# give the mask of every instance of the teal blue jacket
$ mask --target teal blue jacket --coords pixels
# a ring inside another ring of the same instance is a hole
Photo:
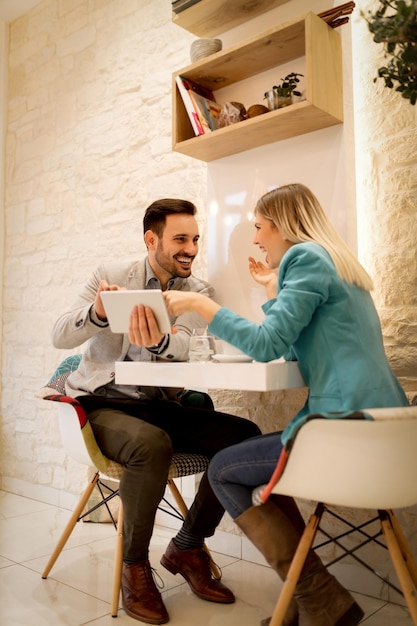
[[[405,394],[389,365],[385,354],[379,318],[370,293],[340,279],[329,255],[322,247],[314,243],[295,244],[286,252],[280,264],[278,278],[278,297],[264,304],[265,320],[260,324],[254,323],[225,308],[221,308],[214,317],[209,327],[211,333],[234,345],[257,361],[266,362],[282,357],[288,360],[297,360],[309,390],[308,398],[304,407],[294,419],[313,413],[354,410],[365,408],[399,406],[408,404]]]

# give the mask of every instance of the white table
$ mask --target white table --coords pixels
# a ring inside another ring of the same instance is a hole
[[[287,362],[281,359],[266,363],[248,362],[218,363],[214,362],[200,363],[176,362],[116,362],[115,371],[115,380],[117,384],[128,384],[148,386],[175,387],[182,387],[194,389],[218,389],[260,391],[268,391],[301,387],[306,386],[297,362]]]

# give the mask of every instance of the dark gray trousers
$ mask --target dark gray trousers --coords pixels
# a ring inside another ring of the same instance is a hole
[[[111,399],[95,396],[83,396],[78,398],[85,408],[99,447],[107,457],[123,465],[124,469],[120,484],[120,495],[124,509],[123,547],[125,559],[148,559],[148,549],[153,529],[157,507],[164,493],[171,459],[174,452],[200,453],[212,458],[216,452],[261,433],[259,428],[248,420],[210,410],[192,407],[184,407],[177,402],[163,401],[142,401]],[[202,538],[212,536],[225,511],[217,499],[204,473],[197,493],[183,527],[194,536]]]

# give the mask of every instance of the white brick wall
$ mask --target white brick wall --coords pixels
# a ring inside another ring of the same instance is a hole
[[[2,438],[1,472],[4,486],[24,491],[26,483],[40,487],[31,493],[54,499],[54,489],[78,493],[84,484],[85,470],[64,457],[56,425],[56,408],[33,398],[65,353],[51,348],[50,329],[57,316],[68,306],[91,271],[102,260],[127,256],[132,258],[143,252],[141,222],[144,208],[157,197],[185,197],[195,202],[200,211],[200,225],[203,235],[206,189],[206,165],[171,152],[171,76],[174,69],[189,64],[189,44],[195,37],[171,23],[170,3],[165,0],[134,0],[101,2],[46,0],[35,9],[10,25],[8,122],[6,148],[6,241],[4,283]],[[197,274],[205,275],[204,253],[196,263]]]

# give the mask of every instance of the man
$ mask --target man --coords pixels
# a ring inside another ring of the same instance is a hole
[[[197,253],[199,236],[194,204],[184,200],[162,199],[151,204],[146,210],[143,222],[145,243],[149,254],[135,263],[122,261],[98,267],[71,308],[58,319],[53,328],[52,340],[55,347],[69,349],[87,343],[79,368],[68,377],[66,391],[84,406],[99,446],[105,455],[125,467],[119,487],[124,510],[122,596],[124,609],[132,617],[147,623],[164,624],[170,619],[153,580],[148,553],[157,507],[164,493],[172,452],[189,452],[205,454],[211,458],[217,451],[260,433],[258,427],[250,421],[209,410],[182,406],[178,400],[182,390],[122,385],[116,385],[114,378],[114,363],[121,360],[187,360],[189,339],[193,328],[205,325],[200,315],[186,313],[174,319],[172,333],[164,335],[160,332],[152,311],[141,306],[134,308],[130,317],[129,336],[110,332],[100,295],[103,290],[158,288],[200,292],[212,297],[213,291],[209,284],[190,275],[192,264]],[[233,594],[224,584],[212,577],[208,556],[203,549],[204,539],[213,535],[224,511],[215,496],[204,473],[194,501],[182,528],[172,540],[160,563],[174,574],[179,573],[186,579],[194,593],[206,600],[223,603],[235,602]]]

